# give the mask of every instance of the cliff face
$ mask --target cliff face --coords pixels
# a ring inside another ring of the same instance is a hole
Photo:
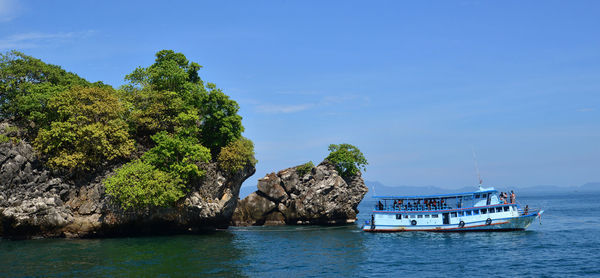
[[[368,190],[360,174],[354,176],[349,179],[344,180],[330,163],[324,161],[303,176],[298,175],[297,166],[274,173],[268,174],[257,183],[258,190],[239,202],[234,214],[232,221],[234,225],[272,225],[295,224],[337,224],[355,222],[358,211],[357,207]]]
[[[249,167],[233,175],[225,175],[214,163],[202,165],[206,172],[206,176],[201,183],[193,186],[185,197],[172,208],[161,208],[139,211],[124,211],[106,195],[102,180],[118,167],[87,177],[66,177],[53,174],[45,168],[30,145],[22,141],[18,143],[0,143],[0,236],[20,238],[41,237],[89,237],[192,232],[207,229],[226,228],[229,224],[237,203],[241,183],[255,172],[254,167]]]

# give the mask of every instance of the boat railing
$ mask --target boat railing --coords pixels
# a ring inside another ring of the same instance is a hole
[[[403,205],[401,206],[379,205],[375,204],[375,210],[384,211],[425,211],[446,210],[454,208],[451,206],[444,205],[440,206],[426,206],[422,205],[410,206]]]
[[[518,211],[520,216],[530,215],[537,214],[542,210],[539,208],[525,208],[519,207]]]

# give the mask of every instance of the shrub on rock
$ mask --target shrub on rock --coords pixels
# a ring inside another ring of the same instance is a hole
[[[365,166],[369,164],[366,159],[360,150],[356,147],[352,145],[348,144],[331,144],[328,149],[331,153],[325,158],[333,164],[340,175],[345,178],[350,177],[357,174],[361,170],[367,171]]]
[[[242,170],[248,165],[254,166],[257,162],[254,156],[254,146],[252,141],[243,137],[239,139],[230,143],[226,146],[222,148],[218,157],[218,162],[221,168],[231,173]]]
[[[185,196],[185,186],[180,179],[166,172],[160,170],[140,160],[136,160],[125,165],[116,172],[116,174],[110,177],[105,180],[106,192],[116,200],[123,209],[156,207],[165,207],[172,206],[176,201]]]

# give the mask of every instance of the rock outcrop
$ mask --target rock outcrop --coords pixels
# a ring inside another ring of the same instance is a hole
[[[185,197],[172,208],[162,208],[140,211],[124,211],[106,194],[102,181],[118,167],[113,167],[105,171],[86,177],[67,177],[52,173],[46,169],[30,145],[24,141],[0,143],[0,236],[18,238],[45,237],[91,237],[194,232],[207,229],[225,228],[229,225],[238,200],[239,190],[243,181],[254,173],[254,167],[249,167],[233,175],[224,174],[215,163],[202,165],[207,174],[202,182],[193,186]]]
[[[232,223],[239,226],[248,225],[321,224],[338,224],[354,222],[358,212],[357,207],[368,190],[364,183],[360,173],[345,180],[338,173],[333,165],[325,161],[302,176],[298,174],[297,166],[274,173],[270,173],[258,181],[257,190],[239,202],[232,219]]]

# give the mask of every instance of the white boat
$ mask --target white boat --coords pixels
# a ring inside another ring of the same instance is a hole
[[[483,231],[503,231],[526,230],[534,220],[542,215],[543,210],[526,207],[522,207],[513,200],[516,198],[503,198],[495,188],[480,188],[479,191],[454,194],[431,195],[425,196],[374,196],[378,200],[372,213],[370,221],[366,221],[362,231],[369,232],[391,232],[414,231],[450,232]]]

